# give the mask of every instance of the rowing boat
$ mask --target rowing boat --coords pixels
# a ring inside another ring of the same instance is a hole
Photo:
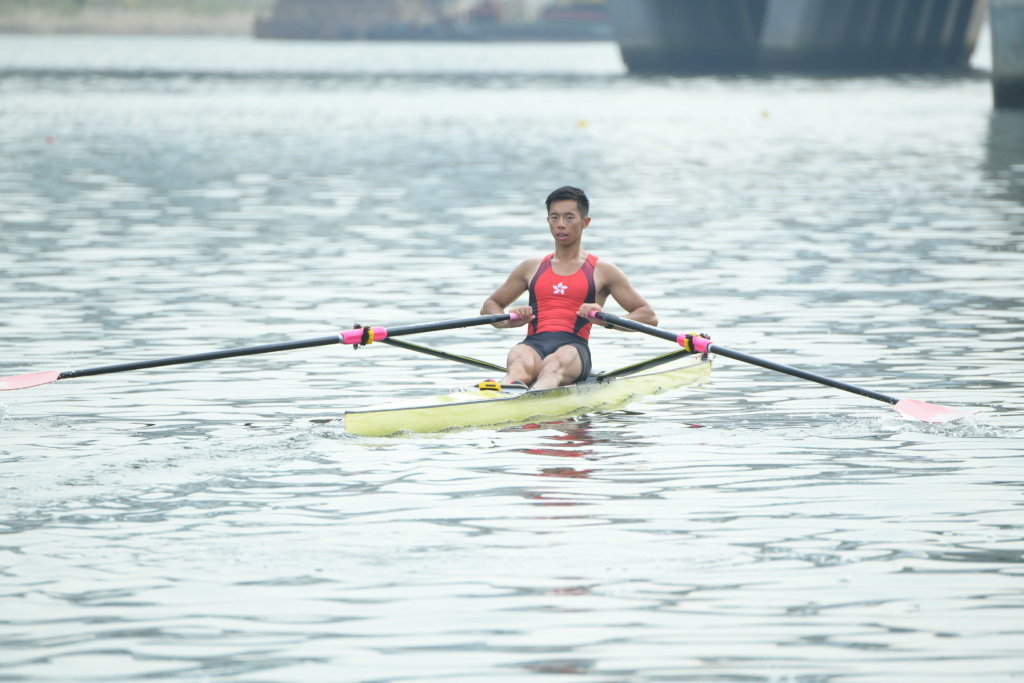
[[[582,382],[557,388],[532,391],[512,390],[495,390],[474,388],[421,398],[389,403],[345,412],[342,418],[346,432],[360,436],[385,436],[403,432],[424,433],[479,427],[496,427],[540,421],[557,420],[577,415],[618,409],[637,399],[705,381],[710,374],[711,362],[705,358],[678,351],[614,371],[595,375]]]

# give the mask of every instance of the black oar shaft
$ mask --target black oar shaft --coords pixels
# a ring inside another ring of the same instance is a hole
[[[495,314],[470,318],[392,327],[387,328],[388,336],[392,337],[418,333],[437,331],[489,324],[506,321],[510,318],[510,314]]]
[[[282,342],[239,348],[199,353],[172,357],[75,370],[62,371],[57,379],[63,379],[121,372],[234,357],[261,354],[327,345],[345,343],[338,334],[332,336]],[[510,319],[510,314],[496,314],[486,316],[424,323],[386,328],[388,337],[460,328],[501,322]]]
[[[713,353],[807,380],[894,405],[898,404],[900,399],[865,388],[843,382],[820,375],[737,351],[709,342],[706,348],[708,352]],[[644,333],[681,344],[681,335],[649,325],[603,312],[596,312],[595,317],[617,326]]]
[[[327,337],[277,343],[241,348],[199,353],[167,358],[133,362],[85,369],[65,371],[60,373],[59,379],[105,374],[196,362],[208,361],[225,358],[267,353],[340,343],[337,334]]]
[[[898,403],[899,399],[872,390],[847,383],[786,365],[778,363],[737,351],[710,342],[707,348],[708,352],[713,353],[807,380],[894,405]]]
[[[629,329],[678,343],[678,334],[656,327],[621,317],[599,311],[594,314],[597,318],[613,324],[613,325]]]

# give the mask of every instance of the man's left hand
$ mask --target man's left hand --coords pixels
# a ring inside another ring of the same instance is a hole
[[[594,312],[599,312],[602,310],[600,305],[592,303],[583,303],[578,311],[577,315],[595,324],[606,327],[611,327],[611,325],[590,316]]]

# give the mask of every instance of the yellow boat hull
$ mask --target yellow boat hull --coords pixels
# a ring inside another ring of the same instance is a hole
[[[408,401],[392,403],[346,412],[343,417],[346,432],[362,436],[385,436],[403,432],[426,433],[477,427],[498,427],[544,420],[553,420],[593,412],[613,410],[623,407],[635,399],[702,382],[710,376],[711,363],[695,355],[646,372],[598,381],[591,381],[553,389],[514,393],[473,389]]]

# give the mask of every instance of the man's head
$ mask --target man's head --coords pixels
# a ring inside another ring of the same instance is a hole
[[[569,200],[576,202],[581,218],[586,218],[589,213],[589,200],[583,190],[572,186],[563,186],[550,193],[546,200],[546,206],[549,213],[553,203],[558,201]]]

